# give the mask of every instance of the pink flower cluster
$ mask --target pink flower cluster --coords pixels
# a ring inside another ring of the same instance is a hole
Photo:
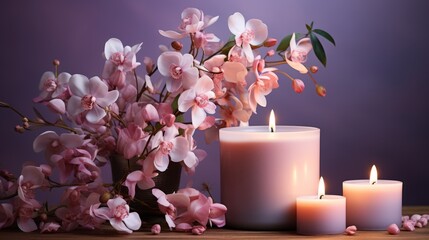
[[[155,188],[151,190],[153,194],[158,200],[157,201],[161,212],[165,214],[165,218],[170,230],[174,228],[176,231],[192,231],[192,233],[199,235],[203,233],[206,229],[207,223],[214,224],[218,227],[223,227],[225,224],[225,214],[227,209],[224,205],[217,203],[213,203],[212,197],[207,197],[194,188],[188,188],[180,189],[177,193],[167,194],[164,193],[160,190]]]
[[[216,138],[218,128],[247,124],[252,114],[257,113],[257,106],[267,106],[267,95],[280,86],[279,74],[291,80],[291,88],[299,94],[304,90],[304,82],[279,69],[280,64],[289,66],[300,74],[307,74],[314,84],[319,95],[324,96],[326,91],[312,76],[319,69],[315,66],[308,67],[304,65],[313,47],[310,37],[318,33],[334,43],[329,34],[319,29],[312,30],[313,24],[307,27],[309,32],[299,39],[295,33],[285,37],[276,49],[277,40],[269,37],[267,24],[258,19],[246,20],[241,13],[235,13],[228,17],[228,27],[234,38],[225,42],[207,30],[220,17],[209,17],[197,8],[187,8],[182,12],[178,30],[158,31],[162,36],[172,39],[171,48],[163,46],[157,60],[146,57],[139,63],[137,56],[143,49],[143,43],[125,47],[119,39],[111,38],[104,45],[104,68],[99,76],[88,77],[81,74],[58,73],[59,61],[54,60],[55,72],[47,71],[42,75],[39,86],[40,94],[33,101],[45,105],[58,117],[53,122],[36,110],[36,119],[29,118],[7,103],[0,102],[0,107],[11,109],[22,117],[23,124],[15,127],[18,132],[45,126],[60,128],[61,134],[51,130],[41,133],[34,141],[33,147],[35,152],[43,152],[47,164],[24,166],[18,178],[5,171],[1,171],[0,199],[11,199],[13,204],[6,202],[0,204],[0,228],[10,226],[15,220],[22,231],[28,232],[39,229],[43,232],[59,230],[70,231],[79,227],[95,229],[104,221],[109,221],[116,230],[129,233],[140,228],[141,222],[138,214],[129,212],[128,202],[134,200],[136,189],[152,189],[171,229],[204,233],[207,223],[212,223],[220,227],[225,225],[226,206],[213,203],[212,199],[191,188],[183,189],[171,194],[165,194],[157,190],[153,178],[168,168],[170,162],[179,162],[190,175],[207,154],[197,146],[193,136],[197,130],[205,131],[208,142]],[[123,157],[125,161],[137,161],[138,169],[128,169],[128,174],[118,182],[104,183],[101,177],[103,167],[113,155]],[[51,210],[36,199],[36,190],[65,188],[60,206]],[[191,48],[185,52],[181,41],[190,41]],[[129,191],[120,190],[124,185]],[[280,59],[274,59],[276,51]],[[318,57],[321,53],[315,52]]]

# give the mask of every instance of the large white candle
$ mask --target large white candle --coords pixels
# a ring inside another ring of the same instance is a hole
[[[235,127],[220,129],[221,171],[221,201],[229,208],[226,217],[228,227],[257,230],[280,229],[296,229],[296,197],[302,195],[308,195],[317,191],[317,183],[319,179],[319,149],[320,129],[312,127],[292,126],[277,126],[274,132],[272,127],[264,126],[252,126],[248,127]]]
[[[343,182],[343,194],[347,200],[347,213],[346,221],[347,225],[356,225],[359,230],[385,230],[390,224],[394,223],[401,227],[402,205],[402,182],[391,180],[378,180],[375,166],[372,167],[370,180],[351,180]]]
[[[335,195],[325,195],[323,178],[320,178],[318,195],[297,197],[296,203],[297,209],[297,233],[305,235],[339,234],[344,232],[346,227],[346,197]]]

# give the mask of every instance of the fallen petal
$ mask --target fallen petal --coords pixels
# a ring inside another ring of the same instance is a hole
[[[355,235],[357,231],[357,227],[354,225],[347,227],[345,231],[346,234],[349,235]]]
[[[422,216],[419,214],[415,214],[411,216],[411,220],[418,221]]]
[[[408,216],[402,216],[402,222],[404,222],[410,219],[410,217]]]
[[[387,229],[388,233],[392,235],[396,235],[400,233],[400,231],[399,227],[395,224],[390,224],[392,225],[389,225]]]
[[[420,228],[424,227],[422,226],[424,225],[420,222],[417,222],[415,225],[415,227]]]
[[[406,222],[405,220],[402,226],[404,230],[409,231],[414,231],[415,229],[414,222],[410,220],[406,220]]]
[[[428,223],[428,219],[423,217],[419,219],[418,222],[419,222],[424,226],[426,226]]]

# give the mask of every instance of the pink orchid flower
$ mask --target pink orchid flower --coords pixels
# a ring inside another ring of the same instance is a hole
[[[271,93],[272,89],[279,88],[278,80],[278,76],[273,72],[276,68],[265,68],[265,60],[257,58],[254,62],[252,70],[253,75],[249,75],[256,78],[253,84],[250,85],[249,90],[249,103],[251,108],[254,113],[256,113],[256,108],[258,104],[261,106],[265,107],[267,102],[265,96]]]
[[[37,230],[38,228],[33,218],[33,214],[35,210],[41,207],[41,205],[35,206],[22,201],[19,198],[16,203],[15,207],[17,214],[17,224],[20,229],[24,232],[31,232]]]
[[[115,38],[110,38],[105,44],[104,53],[106,60],[103,71],[102,76],[104,79],[108,79],[110,86],[121,88],[125,86],[126,74],[134,69],[140,65],[140,63],[136,61],[136,54],[141,48],[142,43],[135,45],[132,47],[126,46],[124,47],[121,41]]]
[[[175,92],[181,88],[188,89],[192,88],[195,84],[198,78],[198,70],[193,65],[194,59],[192,55],[188,54],[183,55],[178,52],[167,51],[160,55],[157,62],[159,71],[161,75],[167,77],[166,83],[166,87],[169,92]]]
[[[154,173],[150,174],[146,174],[145,172],[138,170],[137,170],[128,174],[126,180],[126,181],[122,184],[128,188],[128,193],[130,196],[132,200],[135,196],[135,192],[136,184],[140,189],[144,190],[149,189],[155,187],[155,183],[153,179],[151,179],[159,174]]]
[[[72,173],[76,174],[77,180],[79,176],[84,177],[85,175],[90,177],[89,179],[83,178],[79,180],[84,182],[92,181],[98,177],[96,172],[100,172],[93,162],[93,156],[87,151],[83,149],[73,148],[75,149],[66,149],[60,153],[52,155],[50,159],[54,166],[58,167],[59,173],[60,182],[65,183]],[[97,171],[95,172],[91,170]]]
[[[172,162],[179,162],[183,160],[186,156],[188,151],[188,143],[186,139],[182,136],[177,136],[179,132],[175,126],[173,126],[165,129],[164,136],[161,130],[152,138],[151,143],[152,148],[157,148],[154,152],[154,164],[157,170],[162,172],[166,170],[168,166],[170,157]]]
[[[117,90],[108,91],[108,86],[97,77],[89,79],[85,75],[76,74],[71,77],[69,84],[71,95],[72,95],[68,102],[67,106],[68,112],[71,116],[75,117],[80,114],[84,114],[87,121],[91,123],[95,123],[99,122],[102,118],[106,116],[106,112],[105,108],[109,106],[117,100],[119,93]]]
[[[8,203],[1,203],[0,206],[0,229],[2,229],[10,226],[14,223],[15,219],[13,211],[13,207],[12,204]]]
[[[178,108],[180,112],[185,112],[192,107],[192,123],[194,128],[198,128],[203,122],[206,117],[207,113],[214,114],[216,107],[214,103],[209,100],[215,98],[215,94],[212,90],[214,87],[213,81],[207,76],[205,75],[199,79],[193,88],[184,91],[180,96],[178,100]]]
[[[127,233],[131,233],[135,230],[138,230],[141,226],[141,220],[137,212],[129,212],[129,206],[124,199],[120,197],[116,197],[107,201],[107,207],[100,207],[99,208],[100,204],[96,204],[92,205],[90,211],[91,215],[105,220],[109,220],[112,227],[119,231]]]
[[[246,22],[242,14],[238,12],[236,12],[228,18],[228,26],[231,33],[235,35],[235,41],[237,46],[242,47],[244,53],[249,63],[253,63],[254,56],[252,51],[251,46],[252,45],[256,46],[262,44],[266,40],[268,36],[268,32],[267,25],[260,20],[256,19],[251,19]]]
[[[21,200],[26,203],[36,207],[40,204],[35,200],[35,195],[34,190],[44,186],[46,182],[45,176],[40,168],[35,166],[24,166],[21,173],[20,177],[18,179],[18,195]]]
[[[286,51],[285,55],[285,59],[288,64],[293,68],[303,74],[307,73],[308,69],[301,63],[303,63],[307,60],[307,56],[310,51],[312,50],[312,46],[311,42],[309,38],[303,38],[297,42],[296,42],[295,38],[295,34],[294,32],[290,41],[290,50]]]
[[[142,128],[133,123],[130,123],[127,128],[122,129],[118,129],[117,151],[121,154],[127,159],[130,159],[143,153],[143,150],[146,144],[148,136],[147,136],[146,132],[144,132]]]
[[[157,188],[153,188],[152,193],[157,199],[158,205],[161,212],[165,214],[165,218],[168,225],[171,230],[176,227],[175,221],[177,217],[182,215],[187,210],[190,203],[190,197],[183,193],[166,194]]]
[[[75,148],[83,145],[84,141],[83,140],[83,136],[76,134],[68,133],[64,133],[60,135],[53,131],[46,131],[36,137],[36,138],[33,142],[33,151],[38,152],[45,151],[46,158],[48,159],[54,154],[58,154],[66,148]]]
[[[196,8],[187,8],[182,12],[181,17],[182,21],[179,27],[180,33],[175,31],[169,30],[167,31],[159,30],[159,32],[162,36],[175,39],[179,39],[184,37],[192,33],[196,33],[202,30],[216,22],[220,16],[212,17],[205,17],[203,11]]]
[[[63,99],[67,97],[68,93],[67,88],[68,90],[68,83],[71,76],[69,73],[64,72],[59,74],[57,78],[53,72],[48,71],[43,74],[40,81],[39,85],[39,89],[41,92],[39,96],[33,99],[34,102],[40,102],[50,100],[53,98],[59,98]]]

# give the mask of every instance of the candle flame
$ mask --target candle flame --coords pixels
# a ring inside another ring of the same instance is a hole
[[[371,185],[376,184],[378,179],[376,166],[374,164],[371,169],[370,176],[370,183]]]
[[[319,181],[318,194],[318,198],[321,199],[322,199],[322,198],[325,194],[325,186],[324,181],[322,176]]]
[[[270,114],[269,121],[269,131],[271,132],[275,132],[276,130],[275,117],[274,112],[272,109]]]

